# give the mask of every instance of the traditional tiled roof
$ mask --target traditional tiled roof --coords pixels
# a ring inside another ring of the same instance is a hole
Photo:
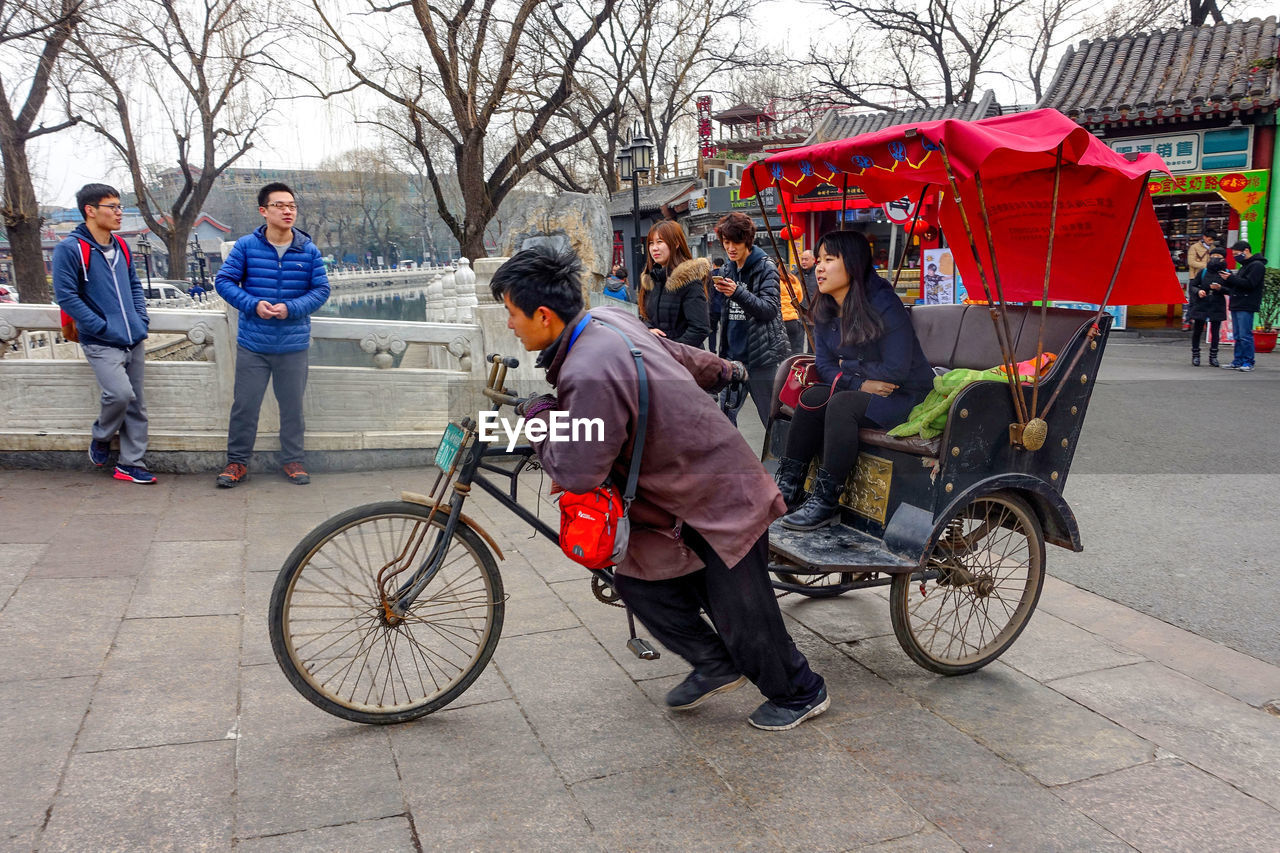
[[[948,119],[974,120],[1001,114],[1002,110],[991,91],[987,91],[979,101],[888,112],[850,113],[831,111],[820,121],[804,144],[809,145],[847,138],[900,124]]]
[[[1197,114],[1216,114],[1273,109],[1280,96],[1280,71],[1277,67],[1280,43],[1275,16],[1109,39],[1085,41],[1067,51],[1050,86],[1038,106],[1056,108],[1082,125],[1100,125],[1181,117]]]
[[[711,118],[722,123],[732,123],[753,122],[760,118],[771,121],[775,118],[768,109],[742,102],[728,109],[712,114]]]
[[[639,189],[639,212],[642,214],[659,211],[663,205],[672,204],[694,187],[695,182],[690,179],[678,179],[648,186],[642,185]],[[608,212],[610,217],[627,216],[632,213],[632,191],[628,181],[624,190],[611,194],[608,203]]]

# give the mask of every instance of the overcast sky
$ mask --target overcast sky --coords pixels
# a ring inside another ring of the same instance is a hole
[[[265,129],[254,148],[238,162],[237,166],[314,167],[321,161],[356,147],[375,143],[372,130],[353,124],[350,114],[351,105],[309,100],[283,104],[272,126]],[[31,144],[31,165],[35,174],[37,195],[41,202],[73,207],[75,191],[85,183],[104,179],[128,193],[127,172],[112,158],[106,145],[91,132],[77,128],[37,140]],[[797,0],[767,0],[754,8],[756,29],[762,41],[770,41],[793,56],[803,56],[811,39],[837,39],[845,27],[834,23],[833,16],[815,7],[803,16],[796,16]],[[1247,0],[1234,5],[1232,19],[1275,14],[1273,3]],[[1001,103],[1014,104],[1016,96],[1009,85],[992,78],[983,81],[983,88],[994,88]]]

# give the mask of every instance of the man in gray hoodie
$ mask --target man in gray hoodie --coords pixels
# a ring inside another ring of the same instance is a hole
[[[74,320],[81,348],[101,388],[100,415],[93,425],[88,453],[92,465],[101,468],[108,462],[111,439],[119,435],[120,451],[113,474],[116,479],[150,485],[157,480],[142,461],[148,444],[148,423],[143,389],[146,340],[149,322],[144,294],[125,243],[112,233],[122,226],[123,210],[118,191],[105,184],[88,184],[77,193],[77,205],[85,221],[55,248],[52,265],[55,297],[62,311]]]

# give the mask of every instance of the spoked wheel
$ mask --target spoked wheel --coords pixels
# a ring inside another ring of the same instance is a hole
[[[275,584],[269,606],[269,631],[276,659],[291,683],[311,702],[329,713],[355,722],[380,724],[401,722],[429,714],[457,698],[475,681],[490,659],[500,636],[505,610],[504,592],[495,560],[481,538],[470,528],[458,524],[441,568],[403,618],[388,618],[377,579],[385,567],[406,569],[386,583],[392,592],[406,583],[436,545],[447,517],[447,509],[428,522],[430,507],[399,501],[358,506],[325,522],[302,541],[285,562]]]
[[[1014,642],[1035,609],[1043,584],[1045,549],[1040,521],[1020,498],[1006,492],[982,496],[958,510],[942,530],[924,564],[922,573],[894,576],[890,592],[891,622],[900,645],[914,661],[926,669],[949,676],[973,672],[994,660]]]

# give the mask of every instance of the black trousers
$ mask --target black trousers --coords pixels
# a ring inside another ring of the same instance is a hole
[[[663,646],[686,660],[701,675],[713,678],[742,674],[752,681],[766,698],[785,707],[803,707],[814,700],[824,685],[788,634],[768,575],[768,533],[763,534],[744,558],[729,568],[697,531],[685,525],[682,536],[707,567],[689,575],[661,581],[646,581],[620,575],[615,576],[615,589],[632,612]],[[710,617],[711,625],[702,617],[702,610]]]
[[[1194,319],[1192,323],[1192,337],[1191,348],[1194,355],[1199,355],[1201,343],[1205,338],[1206,325],[1209,333],[1210,351],[1210,357],[1216,358],[1219,350],[1219,336],[1221,323],[1217,321],[1211,321],[1203,319]]]
[[[748,394],[756,409],[762,424],[767,427],[773,400],[773,383],[778,364],[749,368],[747,384]],[[736,408],[722,404],[721,408],[734,426],[738,424],[738,414],[745,400],[741,400]]]
[[[822,467],[843,483],[854,467],[859,449],[858,431],[863,425],[874,426],[865,415],[872,396],[860,390],[838,391],[827,402],[828,387],[816,386],[803,391],[787,435],[786,457],[807,462],[822,451]]]

